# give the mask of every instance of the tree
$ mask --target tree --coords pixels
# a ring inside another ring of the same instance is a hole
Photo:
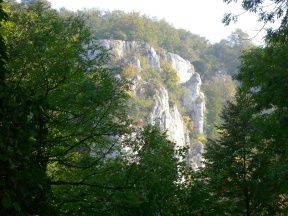
[[[0,185],[1,189],[1,214],[6,215],[18,215],[21,211],[21,215],[38,214],[40,213],[39,209],[48,212],[48,208],[46,205],[46,194],[42,192],[47,189],[45,171],[43,172],[41,165],[34,161],[34,155],[30,153],[33,149],[32,145],[33,141],[31,139],[36,128],[29,116],[31,110],[36,110],[39,105],[38,101],[32,101],[25,88],[15,85],[11,85],[10,79],[12,72],[9,67],[11,57],[9,51],[9,42],[3,40],[3,36],[8,37],[9,28],[15,24],[11,21],[7,22],[7,16],[3,9],[8,10],[1,2],[1,25],[2,29],[1,36],[1,105],[0,123],[1,127],[0,144],[1,166],[0,170],[1,176],[1,181]],[[7,47],[7,56],[5,46]]]
[[[216,57],[217,61],[214,63],[213,61],[214,70],[213,72],[221,71],[228,74],[232,76],[238,73],[239,59],[239,58],[244,50],[248,49],[253,47],[253,45],[249,40],[249,35],[241,30],[242,29],[237,29],[229,35],[228,39],[223,39],[218,43],[213,44],[207,53],[211,55]],[[209,60],[211,61],[211,56]]]
[[[177,91],[177,88],[179,88],[179,84],[180,78],[178,77],[177,70],[173,68],[173,66],[169,63],[163,60],[160,61],[161,65],[162,74],[161,78],[162,78],[165,85],[167,86],[168,90],[172,91]]]
[[[223,210],[230,214],[261,215],[287,215],[287,209],[287,124],[285,123],[287,119],[287,101],[285,100],[287,91],[287,75],[286,71],[287,67],[287,45],[279,42],[273,44],[269,44],[264,48],[254,48],[244,54],[241,58],[240,73],[235,77],[242,83],[237,90],[236,104],[230,104],[224,110],[222,115],[224,120],[223,125],[219,128],[222,132],[219,140],[209,141],[207,151],[204,156],[207,160],[205,170],[207,177],[211,192],[217,197],[219,203],[223,204]],[[241,213],[242,208],[245,211]]]
[[[174,155],[180,153],[175,151],[175,144],[167,139],[167,135],[165,133],[161,133],[159,129],[155,126],[148,125],[133,138],[133,142],[129,141],[129,145],[133,153],[131,154],[129,160],[131,164],[130,169],[130,179],[133,183],[134,188],[122,197],[130,198],[122,201],[120,208],[116,209],[115,215],[172,215],[177,212],[178,199],[179,195],[178,187],[177,183],[181,181],[181,175],[179,172],[182,168],[184,164]]]
[[[286,38],[288,26],[288,21],[287,4],[285,0],[258,1],[248,0],[241,0],[242,4],[241,5],[243,10],[251,13],[255,13],[258,17],[260,22],[261,21],[265,23],[263,24],[272,23],[273,23],[278,20],[281,20],[280,26],[276,29],[274,30],[270,29],[267,36],[268,40],[279,40],[286,41],[287,38]],[[222,21],[225,25],[230,25],[228,24],[232,21],[236,22],[238,18],[239,15],[232,14],[230,13],[226,13]],[[229,4],[233,2],[237,2],[237,0],[225,0],[223,1]]]
[[[253,135],[256,129],[252,123],[254,114],[253,103],[245,96],[237,96],[237,105],[230,103],[223,111],[222,116],[224,120],[223,125],[218,129],[222,130],[220,140],[210,140],[207,144],[207,151],[204,155],[206,162],[206,167],[204,171],[206,175],[208,187],[215,198],[217,203],[221,206],[222,212],[231,215],[275,215],[282,210],[277,206],[280,201],[279,197],[274,197],[271,187],[272,175],[265,170],[267,165],[270,164],[270,159],[261,149],[261,141],[254,139]]]
[[[287,215],[287,173],[283,170],[287,170],[287,123],[287,102],[285,94],[287,93],[287,13],[287,5],[286,1],[271,1],[273,8],[267,8],[263,7],[267,1],[242,1],[242,7],[247,11],[256,13],[261,21],[265,23],[273,22],[278,18],[281,22],[279,28],[268,30],[266,38],[267,43],[265,48],[255,48],[245,53],[241,58],[240,73],[235,77],[242,83],[238,91],[249,96],[255,107],[255,112],[250,125],[256,129],[253,135],[250,139],[256,140],[259,144],[257,151],[257,155],[262,155],[267,158],[266,167],[263,171],[268,179],[262,178],[263,182],[270,183],[266,190],[269,191],[268,199],[273,200],[275,213]],[[224,20],[228,25],[232,17],[229,13]],[[225,0],[228,4],[233,1]]]
[[[221,113],[227,101],[233,101],[235,95],[236,89],[235,84],[231,77],[229,76],[218,77],[214,76],[215,77],[212,77],[203,84],[203,91],[205,95],[206,99],[206,109],[207,107],[206,116],[206,133],[208,138],[213,139],[217,138],[219,134],[218,135],[218,130],[216,126],[220,126],[223,122],[223,120],[220,116]]]
[[[127,116],[127,97],[128,84],[126,80],[116,77],[114,71],[104,67],[109,59],[107,52],[95,42],[80,16],[61,16],[41,2],[36,2],[28,5],[10,3],[9,15],[13,25],[5,24],[7,35],[7,52],[10,58],[7,67],[10,71],[6,79],[6,86],[16,92],[22,89],[23,94],[15,98],[15,112],[22,118],[9,120],[15,125],[20,137],[11,130],[11,138],[22,141],[20,148],[17,142],[13,150],[8,144],[7,150],[0,153],[5,165],[13,162],[13,172],[4,175],[12,184],[4,184],[5,196],[1,196],[3,206],[7,209],[0,213],[7,215],[16,214],[37,215],[118,215],[145,214],[148,209],[152,215],[173,211],[177,189],[176,183],[179,179],[178,170],[180,165],[174,155],[174,143],[168,141],[166,135],[159,132],[158,128],[150,126],[142,131],[137,131]],[[132,149],[133,155],[123,152],[124,147]],[[7,167],[2,166],[3,172],[10,171]],[[15,193],[16,200],[9,194]]]
[[[7,76],[6,83],[11,90],[22,93],[15,96],[15,108],[11,109],[21,117],[19,120],[15,119],[10,120],[16,128],[16,133],[7,133],[13,138],[22,138],[14,145],[4,145],[7,149],[2,158],[8,163],[7,167],[13,167],[13,173],[7,174],[7,182],[16,176],[17,183],[11,182],[6,190],[13,194],[14,188],[17,192],[15,195],[20,201],[9,198],[2,199],[4,206],[9,207],[14,206],[16,210],[30,214],[48,215],[55,214],[46,208],[53,207],[58,211],[58,204],[54,203],[64,194],[55,194],[56,188],[59,183],[60,173],[56,178],[53,174],[54,169],[58,170],[62,175],[71,169],[81,165],[95,170],[98,163],[102,164],[106,156],[120,148],[116,143],[116,135],[120,136],[127,131],[126,104],[126,92],[127,86],[124,80],[116,79],[112,71],[103,67],[109,58],[107,53],[103,51],[93,40],[88,29],[81,18],[76,16],[61,18],[56,11],[50,9],[39,1],[24,7],[17,3],[12,3],[9,12],[10,19],[15,24],[5,26],[7,31],[7,50],[10,60],[6,65],[10,72]],[[94,174],[83,171],[82,176]],[[78,152],[85,152],[78,157]],[[12,104],[13,96],[8,103]],[[86,159],[87,163],[83,164]]]
[[[48,6],[49,7],[51,7],[51,3],[47,0],[21,0],[21,4],[22,3],[27,5],[36,3],[38,1]]]
[[[236,49],[238,52],[242,51],[246,49],[252,48],[254,46],[251,42],[247,33],[240,29],[237,29],[231,33],[228,37],[229,41],[231,45],[229,46],[236,48]],[[239,54],[241,54],[240,52]]]
[[[278,203],[281,208],[287,208],[285,202],[288,198],[285,194],[287,191],[287,173],[283,170],[287,169],[287,124],[287,108],[288,106],[286,98],[287,88],[287,43],[278,42],[269,44],[264,48],[256,48],[242,56],[242,63],[240,68],[241,72],[237,77],[237,78],[242,84],[239,90],[248,94],[251,96],[251,100],[256,104],[257,114],[253,121],[253,125],[258,128],[257,132],[254,135],[254,139],[260,140],[262,144],[261,151],[265,153],[270,160],[266,168],[272,179],[271,190],[274,197],[281,197],[281,201]]]

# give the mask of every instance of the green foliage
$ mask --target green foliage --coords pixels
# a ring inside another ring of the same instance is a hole
[[[178,109],[182,110],[181,109],[182,98],[187,91],[186,87],[179,84],[180,79],[176,70],[171,64],[163,60],[160,60],[161,76],[163,84],[167,87],[168,92],[169,96],[169,102],[171,106],[177,105]]]
[[[10,57],[9,29],[14,26],[13,20],[8,22],[6,11],[10,19],[10,14],[7,8],[1,1],[0,17],[1,19],[1,35],[0,40],[1,50],[0,71],[1,69],[0,86],[1,91],[0,98],[0,129],[1,133],[0,138],[0,170],[1,176],[0,185],[1,189],[0,198],[1,205],[0,210],[0,215],[36,215],[41,213],[41,211],[46,212],[50,211],[46,201],[48,194],[44,194],[43,191],[47,191],[49,187],[46,183],[45,167],[41,164],[41,160],[35,152],[34,143],[34,132],[38,129],[30,118],[31,111],[39,111],[39,100],[32,101],[31,97],[23,86],[15,85],[10,84],[10,77],[13,72],[9,66]],[[2,11],[4,7],[6,12]],[[4,41],[2,35],[6,40]]]
[[[164,83],[167,87],[169,91],[174,92],[172,91],[177,91],[177,88],[179,88],[179,84],[180,78],[179,79],[178,74],[176,70],[176,69],[173,68],[172,65],[167,62],[163,60],[160,60],[161,68],[162,71],[161,76],[162,74],[161,78],[162,78]]]
[[[265,25],[268,23],[273,23],[278,20],[280,24],[278,28],[268,30],[266,37],[270,42],[280,41],[284,42],[287,41],[287,23],[288,25],[287,18],[288,17],[287,10],[287,5],[285,0],[271,0],[270,2],[264,1],[243,0],[241,5],[243,10],[251,13],[255,13],[258,17],[258,21],[262,21]],[[239,16],[231,13],[226,13],[222,21],[225,25],[229,25],[231,21],[237,22]],[[235,0],[223,0],[228,4],[234,2],[238,2]]]
[[[256,130],[253,125],[254,107],[253,102],[250,101],[248,97],[240,96],[237,99],[238,104],[228,104],[227,108],[223,111],[224,124],[219,128],[223,131],[220,139],[215,141],[209,141],[207,151],[204,155],[206,159],[206,166],[205,171],[207,175],[210,190],[221,205],[222,211],[228,214],[263,215],[275,215],[284,211],[281,209],[285,204],[285,196],[283,196],[273,190],[275,181],[274,176],[267,168],[271,163],[270,157],[263,148],[266,143],[253,136]]]
[[[194,123],[190,117],[188,116],[182,116],[184,123],[186,127],[189,131],[192,131],[194,127]]]
[[[213,44],[207,53],[208,57],[207,61],[210,62],[213,67],[213,71],[221,71],[227,73],[227,74],[232,76],[238,73],[239,59],[241,55],[242,51],[253,47],[253,45],[250,41],[249,39],[249,35],[241,30],[242,29],[237,29],[233,32],[232,32],[228,39],[222,39],[219,43]]]
[[[140,121],[144,123],[144,121],[148,116],[150,110],[153,104],[153,102],[150,97],[145,97],[145,95],[141,96],[140,97],[133,94],[132,94],[130,99],[129,100],[129,113],[131,116],[131,118],[137,121]],[[139,124],[143,124],[141,123],[139,122]]]
[[[235,83],[232,80],[230,76],[225,76],[223,77],[213,77],[209,80],[205,80],[207,81],[203,84],[203,91],[205,95],[206,111],[206,129],[207,137],[213,139],[217,138],[219,134],[218,135],[218,130],[216,126],[220,126],[223,122],[220,116],[222,110],[224,105],[226,104],[226,101],[233,101],[234,96],[236,89]]]
[[[207,142],[207,141],[206,137],[202,134],[198,135],[198,137],[196,139],[196,141],[198,141],[205,145]]]
[[[141,78],[149,82],[144,83],[140,80],[138,84],[137,82],[137,87],[140,91],[137,93],[130,92],[131,97],[128,103],[129,109],[129,113],[133,119],[141,122],[141,125],[147,118],[151,108],[153,104],[153,97],[155,94],[156,88],[160,85],[162,85],[162,79],[160,75],[152,66],[148,65],[146,57],[140,56],[141,67],[141,71],[139,74]],[[132,64],[128,64],[124,69],[122,73],[123,73],[124,77],[131,78],[136,75],[136,68]]]
[[[219,140],[210,140],[205,154],[206,162],[206,167],[204,171],[211,192],[221,205],[222,212],[231,215],[237,214],[254,215],[287,215],[287,130],[287,102],[286,98],[287,88],[284,83],[287,82],[287,47],[286,43],[277,42],[273,44],[269,44],[264,48],[255,48],[245,53],[241,59],[240,73],[235,77],[242,83],[237,90],[236,104],[229,103],[222,113],[223,123],[219,128],[222,131]]]
[[[128,81],[116,78],[113,70],[104,67],[109,60],[109,55],[94,40],[80,16],[61,16],[54,10],[39,2],[24,5],[11,2],[9,15],[13,25],[4,23],[7,40],[7,52],[10,58],[6,65],[9,70],[2,86],[6,89],[1,96],[1,127],[0,146],[1,174],[5,178],[0,180],[1,194],[1,214],[7,215],[143,215],[174,214],[179,187],[174,183],[180,181],[178,170],[182,165],[174,155],[174,143],[167,140],[167,136],[153,126],[148,126],[139,131],[131,127],[132,123],[128,118]],[[137,106],[146,109],[151,106],[153,94],[151,85],[159,85],[160,76],[147,65],[148,75],[151,80],[145,87],[143,98],[132,97]],[[132,66],[128,65],[124,72],[129,77],[135,72]]]
[[[242,84],[238,91],[249,95],[255,106],[256,113],[251,124],[257,129],[253,137],[255,139],[260,141],[262,145],[260,149],[266,157],[270,159],[269,163],[267,163],[266,169],[270,179],[270,186],[268,190],[271,194],[270,198],[280,199],[277,211],[282,212],[281,208],[286,207],[282,210],[287,214],[287,206],[286,202],[287,198],[286,194],[287,184],[285,180],[287,177],[287,173],[283,170],[287,169],[287,154],[285,153],[287,148],[287,108],[288,106],[286,98],[287,88],[287,62],[288,56],[286,43],[278,42],[277,43],[269,44],[264,48],[259,48],[246,53],[242,58],[242,63],[240,69],[240,74],[236,77]],[[273,188],[279,188],[276,190]]]
[[[82,15],[86,18],[86,22],[92,29],[92,34],[98,39],[110,39],[132,41],[148,42],[150,45],[159,50],[164,49],[170,52],[175,53],[195,64],[196,71],[200,73],[203,79],[207,79],[214,75],[218,71],[223,71],[231,75],[236,74],[239,63],[238,59],[241,53],[241,50],[249,48],[252,45],[247,34],[239,29],[235,30],[227,39],[215,44],[211,44],[208,40],[183,29],[177,29],[175,28],[164,20],[158,20],[136,12],[125,13],[124,11],[104,11],[97,9],[88,9],[90,10],[79,11],[76,13]],[[62,8],[61,13],[64,17],[72,13]]]
[[[211,191],[218,200],[218,202],[222,202],[223,213],[230,215],[239,212],[239,214],[247,215],[251,215],[251,209],[257,208],[258,202],[252,201],[255,194],[253,193],[254,187],[257,192],[257,185],[254,185],[252,176],[253,171],[248,169],[252,163],[252,159],[254,152],[253,150],[252,152],[253,146],[245,140],[250,136],[249,130],[249,121],[251,118],[251,113],[243,112],[243,107],[247,107],[247,103],[242,102],[240,107],[233,104],[228,104],[228,108],[224,110],[222,116],[224,120],[224,124],[219,128],[223,131],[221,138],[218,142],[209,141],[207,144],[207,150],[205,154],[206,162],[206,171],[209,178],[208,183],[211,188]]]
[[[87,19],[86,23],[91,26],[93,35],[99,39],[114,39],[132,41],[134,40],[147,42],[154,47],[159,48],[163,48],[171,52],[176,53],[189,60],[193,61],[199,58],[199,54],[204,52],[209,46],[208,41],[204,38],[182,29],[177,30],[173,26],[163,19],[159,20],[143,15],[138,12],[133,12],[127,13],[118,10],[114,11],[103,11],[96,9],[91,9],[77,13],[83,14]],[[69,14],[70,12],[62,10],[62,14]]]
[[[125,205],[120,207],[123,209],[117,210],[116,215],[152,215],[165,214],[172,215],[176,211],[178,191],[176,182],[180,181],[178,170],[182,165],[177,158],[174,157],[175,153],[174,149],[175,143],[167,140],[167,135],[160,132],[158,128],[154,126],[147,126],[142,131],[135,139],[135,146],[134,151],[138,152],[133,157],[133,168],[131,171],[131,179],[136,177],[137,181],[135,181],[133,190],[131,191],[131,195],[134,200],[133,202],[126,202]]]
[[[138,70],[137,69],[132,63],[128,63],[123,69],[123,71],[121,73],[122,76],[128,79],[132,79],[134,77],[138,74]]]
[[[192,215],[201,216],[206,216],[215,215],[219,216],[224,215],[221,207],[221,203],[217,203],[216,199],[208,188],[207,176],[203,175],[203,173],[199,171],[196,172],[190,169],[186,169],[186,173],[185,177],[187,182],[180,187],[181,191],[179,195],[179,203],[178,207],[179,211],[177,215],[184,216]]]
[[[18,135],[20,139],[15,145],[7,145],[7,140],[2,146],[5,151],[2,155],[7,172],[7,181],[1,184],[11,193],[6,193],[7,197],[2,198],[2,204],[8,209],[14,208],[30,215],[56,215],[59,211],[63,213],[72,207],[66,193],[62,193],[63,188],[71,190],[71,197],[78,197],[82,190],[92,187],[98,182],[89,182],[97,176],[99,180],[105,177],[100,175],[97,170],[105,170],[104,162],[105,157],[118,149],[114,136],[124,134],[129,131],[126,111],[127,85],[125,81],[115,78],[111,70],[103,68],[109,59],[107,53],[98,51],[102,48],[94,43],[88,28],[86,28],[82,19],[76,16],[61,18],[58,13],[38,2],[24,6],[16,3],[12,4],[9,12],[10,20],[16,24],[7,28],[7,40],[9,59],[7,66],[10,72],[7,78],[7,86],[12,90],[19,93],[9,99],[9,104],[15,106],[12,110],[22,118],[9,120],[18,128],[16,134],[7,132],[14,140]],[[77,203],[84,206],[87,202],[81,198]],[[103,190],[110,186],[101,185]],[[14,160],[9,160],[10,155]],[[13,167],[10,171],[7,167]]]
[[[162,82],[162,78],[160,74],[158,73],[154,67],[148,64],[147,59],[147,58],[142,56],[140,57],[141,67],[141,71],[140,76],[145,80],[153,80],[157,82],[158,81]]]

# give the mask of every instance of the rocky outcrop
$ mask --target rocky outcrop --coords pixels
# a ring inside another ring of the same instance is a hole
[[[162,59],[168,62],[177,70],[179,78],[180,78],[180,84],[186,83],[186,82],[190,80],[191,76],[194,74],[196,74],[194,68],[189,61],[185,60],[178,55],[170,53],[171,52],[166,52],[164,53],[166,54],[162,55]]]
[[[178,109],[175,105],[171,107],[169,104],[169,98],[168,93],[166,89],[162,87],[159,87],[159,89],[156,89],[156,93],[154,97],[154,103],[152,107],[151,111],[149,115],[149,123],[153,124],[155,123],[159,126],[162,131],[166,131],[167,129],[167,132],[169,139],[176,142],[177,146],[181,146],[183,147],[189,144],[190,142],[189,136],[187,136],[187,131],[184,124],[182,117]]]
[[[193,65],[179,56],[166,51],[156,52],[154,48],[143,42],[111,40],[102,40],[98,42],[109,50],[113,56],[114,60],[111,61],[110,66],[115,68],[115,60],[120,61],[125,65],[132,63],[137,68],[138,74],[131,79],[131,89],[135,95],[140,97],[145,91],[145,85],[149,84],[150,80],[145,80],[141,77],[142,63],[140,57],[146,58],[146,62],[158,73],[161,74],[161,59],[171,64],[174,69],[176,69],[179,79],[179,85],[186,87],[187,91],[183,97],[181,107],[177,106],[170,101],[168,92],[164,85],[158,85],[154,87],[152,104],[148,116],[147,123],[157,124],[162,131],[166,131],[170,140],[175,141],[177,146],[190,146],[190,150],[187,156],[187,163],[189,164],[195,169],[202,166],[201,163],[202,159],[201,154],[203,151],[203,146],[201,142],[190,143],[190,140],[195,139],[195,136],[204,133],[204,114],[205,108],[204,95],[201,91],[201,79],[199,74],[195,72]],[[180,108],[194,121],[194,127],[192,132],[188,130],[182,115],[179,109]]]
[[[204,153],[204,148],[202,143],[198,141],[192,145],[191,146],[188,153],[188,162],[187,160],[188,165],[192,167],[194,170],[198,170],[199,168],[204,166],[202,162],[203,162],[202,154]]]
[[[187,87],[188,93],[185,98],[184,97],[183,103],[185,110],[191,113],[190,115],[193,120],[194,120],[195,128],[199,134],[203,134],[204,132],[204,119],[205,105],[204,94],[200,91],[201,85],[201,79],[199,74],[198,73],[194,73],[191,77],[185,84],[183,85]]]

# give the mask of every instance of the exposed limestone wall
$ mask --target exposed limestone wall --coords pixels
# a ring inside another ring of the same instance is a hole
[[[184,99],[183,104],[186,110],[191,113],[191,117],[193,120],[195,124],[195,128],[199,134],[203,134],[204,132],[204,121],[205,103],[204,94],[200,91],[201,85],[202,84],[200,76],[198,73],[194,73],[190,79],[183,85],[187,87],[188,93]]]
[[[132,82],[131,89],[136,95],[140,95],[145,89],[139,89],[139,83],[141,82],[143,88],[143,83],[149,83],[149,80],[143,80],[140,75],[140,71],[142,70],[139,56],[143,56],[147,58],[147,63],[160,73],[160,59],[164,60],[170,63],[176,70],[180,79],[179,84],[187,88],[187,92],[183,100],[183,107],[193,121],[194,123],[194,129],[196,134],[204,134],[204,116],[205,106],[204,95],[201,91],[201,79],[199,74],[195,72],[193,65],[179,56],[166,51],[161,51],[161,53],[157,53],[154,48],[143,42],[111,40],[100,40],[100,44],[111,50],[110,51],[116,59],[121,60],[125,64],[131,63],[138,69],[139,75],[135,76],[131,81]],[[170,140],[175,141],[178,146],[190,146],[190,149],[187,163],[190,164],[195,170],[201,165],[201,154],[203,151],[203,146],[201,142],[194,143],[190,143],[189,131],[187,129],[185,125],[181,114],[176,105],[169,104],[169,98],[168,91],[162,86],[160,85],[154,88],[155,93],[153,96],[153,104],[149,113],[149,123],[156,123],[162,131],[167,131]],[[113,67],[113,60],[110,66]]]
[[[191,77],[195,72],[194,68],[189,61],[185,60],[178,55],[177,54],[173,54],[169,52],[165,52],[165,53],[166,54],[162,55],[162,59],[168,62],[177,70],[179,78],[180,78],[180,84],[186,83]]]
[[[182,117],[177,107],[177,106],[170,107],[169,104],[169,98],[168,93],[166,89],[162,87],[158,88],[160,89],[156,89],[156,93],[154,97],[154,103],[152,107],[151,111],[149,115],[149,119],[150,123],[154,124],[155,123],[159,126],[162,131],[166,131],[167,129],[167,132],[169,139],[176,142],[178,146],[185,146],[189,144],[190,142],[189,136],[187,136],[187,131],[184,124]]]

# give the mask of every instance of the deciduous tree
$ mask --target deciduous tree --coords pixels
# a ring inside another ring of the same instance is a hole
[[[286,34],[287,36],[288,22],[288,9],[286,0],[256,0],[258,1],[252,0],[241,0],[241,5],[243,10],[251,13],[255,13],[258,17],[260,22],[261,20],[265,24],[269,23],[273,23],[280,20],[280,26],[274,30],[270,29],[267,35],[267,39],[271,41],[275,41],[279,40],[286,41],[287,39]],[[232,21],[236,22],[240,15],[236,15],[231,13],[227,13],[224,17],[222,22],[227,25]],[[237,0],[223,0],[228,4],[233,2],[237,2]]]

